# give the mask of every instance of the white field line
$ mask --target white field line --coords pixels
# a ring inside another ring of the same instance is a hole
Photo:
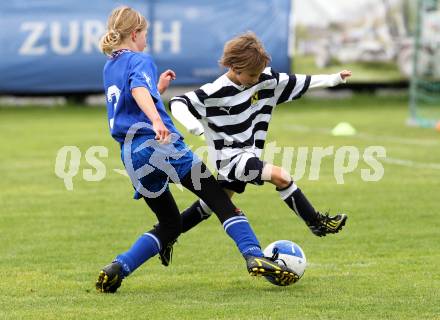
[[[358,138],[366,140],[377,140],[390,142],[409,145],[422,146],[428,146],[430,147],[440,145],[440,140],[409,139],[392,136],[371,135],[371,134],[358,133],[350,138]],[[382,161],[389,164],[403,166],[412,168],[429,169],[440,170],[440,163],[426,163],[418,162],[410,160],[387,157]],[[298,125],[285,125],[282,127],[290,131],[305,132],[317,132],[323,134],[331,135],[331,130],[326,128],[314,128],[306,126]]]
[[[408,167],[412,168],[429,169],[440,170],[440,163],[425,163],[417,162],[410,160],[400,159],[387,157],[381,161],[390,164]]]
[[[359,133],[349,138],[359,138],[365,140],[373,140],[377,141],[377,140],[389,142],[409,145],[420,146],[440,146],[440,140],[416,139],[403,138],[394,136],[380,135],[375,135],[363,133]],[[283,125],[283,129],[291,131],[302,132],[316,132],[331,135],[331,129],[325,128],[315,128],[306,126],[298,125]]]
[[[129,176],[125,169],[113,169],[113,171],[124,176],[129,177]]]

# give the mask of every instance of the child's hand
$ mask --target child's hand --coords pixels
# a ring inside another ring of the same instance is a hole
[[[342,80],[346,80],[346,78],[350,77],[352,75],[352,71],[348,70],[344,70],[340,72],[340,77],[341,75]]]
[[[169,69],[168,69],[160,75],[159,80],[164,79],[168,81],[175,80],[176,76],[175,72],[173,70]]]
[[[155,139],[156,141],[157,139],[160,144],[166,143],[164,144],[169,143],[169,137],[171,133],[170,132],[167,128],[162,121],[163,120],[159,120],[154,122],[153,123],[153,130],[156,134]]]
[[[171,81],[176,79],[176,75],[174,71],[169,69],[168,69],[160,75],[159,80],[157,86],[160,93],[161,94],[166,91],[169,86]]]

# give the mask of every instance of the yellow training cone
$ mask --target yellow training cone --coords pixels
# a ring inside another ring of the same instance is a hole
[[[351,136],[356,134],[356,130],[352,125],[347,122],[341,122],[334,127],[331,132],[333,136]]]

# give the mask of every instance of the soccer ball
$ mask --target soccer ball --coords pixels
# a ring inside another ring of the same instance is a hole
[[[279,265],[283,265],[287,267],[293,271],[301,278],[305,271],[306,265],[307,267],[306,257],[303,251],[300,246],[293,242],[288,240],[278,240],[268,245],[264,250],[264,256],[269,257],[273,257]],[[276,285],[280,285],[279,283],[275,282],[273,278],[269,277],[264,277],[270,282]]]

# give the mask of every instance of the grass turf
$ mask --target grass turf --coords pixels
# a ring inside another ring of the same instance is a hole
[[[116,254],[127,249],[136,238],[155,223],[155,219],[144,203],[131,200],[132,190],[127,178],[112,170],[122,168],[117,144],[109,137],[104,108],[61,107],[57,108],[0,108],[0,191],[0,319],[86,319],[103,318],[126,319],[148,318],[157,319],[440,319],[440,298],[438,208],[435,198],[440,193],[440,133],[431,130],[406,127],[407,101],[405,97],[358,96],[351,99],[339,100],[304,99],[276,109],[269,131],[268,142],[276,141],[277,146],[304,147],[355,146],[362,152],[368,145],[386,146],[387,156],[398,161],[384,162],[384,178],[377,182],[366,182],[361,179],[360,170],[368,167],[361,161],[355,171],[344,176],[345,184],[337,185],[333,173],[333,156],[323,160],[319,181],[308,180],[308,169],[298,184],[318,209],[346,210],[349,215],[348,224],[340,234],[323,238],[314,237],[301,221],[291,213],[270,184],[262,187],[249,186],[245,194],[234,198],[235,203],[246,212],[263,246],[277,239],[291,239],[302,246],[310,264],[302,280],[290,287],[276,287],[263,280],[249,277],[239,253],[214,217],[180,238],[170,267],[164,268],[155,257],[126,279],[116,295],[98,294],[93,287],[100,267],[112,260]],[[77,145],[82,154],[79,173],[73,179],[74,191],[68,191],[54,172],[56,152],[64,145]],[[103,160],[107,169],[106,179],[98,182],[86,182],[82,177],[82,170],[91,168],[83,156],[92,144],[108,147],[109,157]],[[332,137],[328,131],[340,121],[349,121],[360,133],[351,137]],[[183,209],[194,200],[192,194],[174,189],[179,207]],[[187,137],[188,145],[204,145],[198,138]],[[282,158],[276,155],[275,162],[279,164]]]

